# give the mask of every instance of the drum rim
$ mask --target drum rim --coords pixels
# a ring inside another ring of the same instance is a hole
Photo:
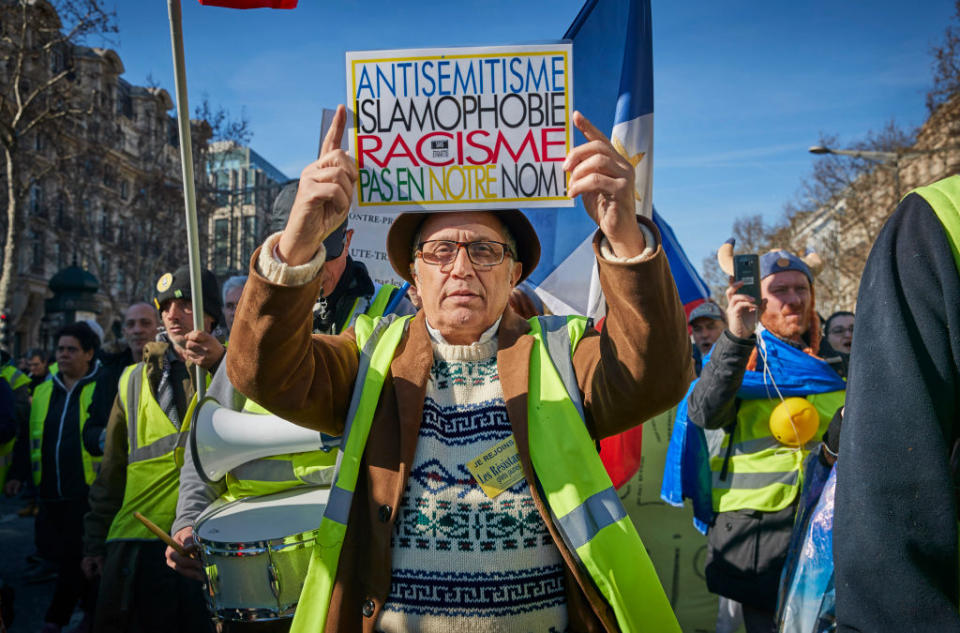
[[[227,509],[250,499],[257,499],[293,491],[297,491],[301,494],[323,490],[331,490],[329,485],[303,485],[274,493],[241,498],[219,505],[207,514],[206,510],[197,518],[193,531],[193,536],[201,550],[209,549],[211,555],[228,556],[252,556],[266,553],[268,551],[280,551],[298,546],[311,547],[319,533],[319,522],[315,528],[279,537],[246,541],[222,541],[202,537],[199,530],[203,523],[218,516]]]
[[[277,552],[298,546],[311,547],[319,534],[319,527],[313,530],[290,535],[280,538],[252,541],[237,542],[239,541],[227,542],[204,539],[195,533],[193,537],[203,552],[218,556],[250,556],[263,554],[268,551]]]
[[[243,608],[233,607],[214,609],[217,617],[223,620],[233,622],[260,622],[289,620],[293,618],[296,609],[297,603],[288,608],[281,610],[275,610],[267,608]]]

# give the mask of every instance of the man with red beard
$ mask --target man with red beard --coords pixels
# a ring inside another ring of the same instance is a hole
[[[743,282],[732,282],[727,291],[727,329],[721,334],[706,360],[701,376],[687,397],[687,420],[705,430],[711,480],[709,500],[712,505],[712,522],[699,517],[709,526],[706,577],[708,588],[722,597],[721,611],[731,601],[741,604],[747,633],[774,631],[777,590],[795,518],[805,458],[826,429],[835,412],[842,406],[845,384],[825,362],[814,355],[819,346],[820,326],[815,307],[812,272],[805,261],[787,251],[775,250],[760,256],[761,302],[738,292]],[[808,409],[810,424],[805,434],[797,429],[794,413],[785,417],[794,432],[789,441],[776,429],[780,413],[773,413],[785,398],[805,398],[816,410]],[[732,244],[725,263],[721,248],[721,266],[732,273]]]

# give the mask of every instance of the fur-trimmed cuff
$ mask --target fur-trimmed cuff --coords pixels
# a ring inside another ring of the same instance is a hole
[[[657,249],[657,245],[655,237],[652,231],[642,223],[637,223],[643,235],[645,243],[645,248],[640,254],[633,257],[621,257],[616,255],[607,240],[606,236],[602,236],[600,242],[600,252],[603,258],[609,261],[630,264],[642,262],[652,258]]]
[[[256,266],[257,272],[274,284],[285,286],[302,286],[316,278],[326,259],[326,248],[322,245],[312,260],[302,265],[291,266],[281,260],[277,247],[282,232],[277,232],[268,237],[261,248]]]

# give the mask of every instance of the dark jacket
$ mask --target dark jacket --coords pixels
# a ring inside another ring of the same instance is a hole
[[[97,381],[89,411],[90,418],[84,429],[83,438],[84,445],[88,452],[98,456],[103,454],[101,439],[106,428],[113,404],[117,394],[118,383],[124,369],[135,362],[129,346],[125,346],[121,349],[112,353],[104,350],[101,356],[101,373]]]
[[[842,378],[847,378],[849,369],[850,354],[839,351],[833,348],[827,340],[825,335],[821,342],[818,355],[834,369]]]
[[[637,263],[611,262],[598,257],[600,280],[608,302],[608,314],[602,334],[589,329],[575,351],[573,362],[583,396],[587,427],[596,439],[619,433],[669,408],[682,397],[692,371],[684,315],[664,252],[658,243],[653,257]],[[395,517],[416,450],[426,388],[434,356],[422,311],[413,319],[396,352],[374,416],[351,509],[325,631],[372,632],[391,586],[391,539]],[[311,336],[308,316],[320,286],[317,279],[298,287],[272,285],[253,268],[239,307],[227,356],[228,375],[236,388],[282,418],[335,435],[341,435],[359,361],[353,329],[339,336]],[[499,326],[497,364],[507,410],[526,478],[533,482],[527,427],[529,365],[533,342],[528,324],[507,307]],[[617,631],[614,614],[584,571],[564,546],[542,497],[531,484],[532,497],[565,562],[569,627],[571,631]],[[370,599],[376,606],[367,618],[363,615],[362,604]]]
[[[364,264],[354,260],[348,256],[345,270],[332,293],[327,297],[320,297],[314,307],[314,333],[327,334],[338,334],[350,325],[349,320],[354,306],[358,299],[372,301],[376,288]],[[416,310],[405,296],[391,312],[400,315],[414,314]],[[394,289],[389,298],[394,298],[399,289]],[[353,315],[362,313],[363,309],[358,309]]]
[[[43,427],[41,450],[41,463],[42,473],[37,495],[42,499],[69,499],[86,498],[88,490],[83,468],[80,422],[80,395],[83,388],[98,379],[100,366],[97,360],[85,376],[77,381],[69,392],[65,388],[59,373],[52,377],[53,387]],[[32,476],[28,449],[14,452],[14,461],[9,478],[25,481]],[[17,439],[18,444],[25,443],[29,446],[30,438],[28,434]],[[33,406],[40,406],[36,400]]]
[[[16,437],[18,430],[17,420],[15,414],[15,394],[6,380],[0,380],[0,445],[8,442]]]
[[[959,632],[958,601],[957,477],[950,467],[960,433],[960,276],[942,225],[923,197],[913,194],[906,196],[875,242],[861,280],[838,468],[834,540],[836,571],[837,615],[841,631],[879,631],[898,630]]]

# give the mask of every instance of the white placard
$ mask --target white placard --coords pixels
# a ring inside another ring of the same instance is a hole
[[[346,59],[349,152],[357,159],[359,174],[354,209],[382,212],[574,206],[566,194],[567,178],[561,167],[572,142],[572,43],[538,45],[347,52]]]

